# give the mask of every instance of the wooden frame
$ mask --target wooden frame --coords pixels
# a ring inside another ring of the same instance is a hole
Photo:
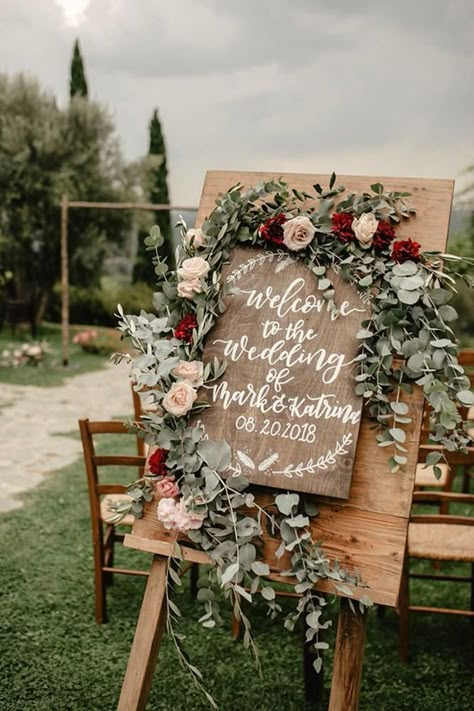
[[[359,588],[354,592],[354,600],[368,593],[374,603],[391,606],[397,606],[421,429],[423,409],[423,394],[416,387],[411,395],[402,398],[410,404],[413,421],[407,428],[408,463],[405,471],[393,476],[389,474],[386,451],[377,446],[372,423],[365,415],[362,419],[349,501],[337,501],[323,497],[316,497],[319,515],[310,522],[314,537],[323,541],[324,548],[330,559],[336,559],[345,567],[358,570],[369,589]],[[145,708],[164,624],[164,578],[168,557],[174,552],[177,536],[162,527],[156,519],[153,505],[145,507],[144,517],[136,521],[131,534],[125,537],[125,545],[155,554],[119,703],[118,711],[133,711]],[[412,192],[418,216],[398,228],[397,236],[410,237],[421,243],[422,248],[444,251],[452,198],[453,182],[448,180],[426,180],[393,178],[338,176],[349,191],[364,192],[373,182],[382,182],[386,189]],[[357,709],[362,670],[362,658],[366,619],[357,609],[354,614],[345,598],[341,602],[330,703],[330,711],[353,711]],[[329,176],[292,174],[224,172],[216,171],[206,175],[197,221],[198,226],[212,210],[216,197],[237,183],[248,186],[264,180],[280,176],[298,190],[309,190],[314,183],[327,184]],[[264,533],[264,558],[270,566],[272,580],[281,580],[279,573],[287,567],[287,559],[277,560],[274,554],[277,543]],[[201,563],[210,562],[206,554],[187,545],[185,540],[180,540],[180,550],[185,560]],[[263,487],[256,490],[259,505],[269,505],[273,500],[271,493]],[[323,592],[335,592],[329,581],[321,581],[316,587]]]

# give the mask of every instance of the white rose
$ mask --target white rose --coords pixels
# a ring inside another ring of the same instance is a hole
[[[372,243],[374,235],[378,227],[378,221],[373,213],[363,213],[360,218],[355,218],[352,223],[352,229],[362,248],[369,248]]]
[[[303,249],[313,240],[315,232],[315,228],[309,218],[302,215],[296,217],[287,221],[283,226],[283,242],[287,248],[293,251],[297,251]]]
[[[184,380],[173,384],[168,392],[163,399],[162,405],[165,410],[175,416],[184,416],[192,408],[193,404],[197,397],[196,391],[188,380]]]
[[[181,298],[185,298],[192,299],[196,293],[202,293],[202,287],[201,283],[199,279],[190,279],[188,280],[184,280],[178,283],[177,289],[177,293]]]
[[[186,234],[186,238],[190,246],[192,240],[192,247],[195,249],[200,247],[205,244],[205,237],[203,232],[201,228],[195,229],[189,229]]]
[[[205,277],[208,273],[210,267],[206,260],[200,257],[193,257],[183,260],[181,266],[177,271],[178,276],[183,280],[200,279]]]
[[[179,364],[171,371],[173,375],[178,378],[182,378],[189,381],[194,387],[200,387],[203,382],[203,363],[200,361],[188,361],[180,360]]]

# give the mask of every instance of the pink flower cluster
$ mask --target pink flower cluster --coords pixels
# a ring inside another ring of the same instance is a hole
[[[89,329],[76,334],[73,339],[73,344],[83,345],[88,343],[89,341],[98,337],[98,332],[95,330]]]
[[[202,526],[203,520],[203,516],[187,508],[185,500],[181,498],[178,502],[173,498],[162,498],[159,502],[157,509],[157,516],[159,521],[163,524],[166,529],[175,531],[185,533],[191,529],[198,529]]]

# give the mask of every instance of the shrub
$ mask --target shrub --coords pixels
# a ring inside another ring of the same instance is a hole
[[[119,333],[111,329],[102,330],[90,329],[86,329],[77,333],[73,338],[73,343],[80,346],[85,352],[103,355],[106,356],[118,351],[122,350],[121,338]]]
[[[122,287],[94,288],[88,289],[74,286],[70,286],[70,322],[77,324],[86,324],[94,326],[116,327],[117,323],[115,315],[118,303],[121,303],[126,313],[139,313],[141,309],[150,310],[152,306],[153,289],[141,281],[133,285]],[[60,322],[61,317],[60,288],[58,284],[55,289],[55,300],[50,306],[47,313],[47,319],[54,322]]]
[[[10,345],[0,353],[0,367],[19,367],[28,365],[33,366],[37,366],[42,363],[46,355],[50,350],[47,341],[26,342],[20,345]]]

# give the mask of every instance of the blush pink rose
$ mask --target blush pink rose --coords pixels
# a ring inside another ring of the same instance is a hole
[[[208,273],[210,268],[208,262],[204,259],[200,257],[194,257],[183,260],[179,269],[178,267],[177,273],[180,279],[183,280],[190,281],[189,280],[205,278]]]
[[[178,496],[180,491],[178,486],[176,482],[171,479],[166,477],[155,484],[155,489],[158,494],[163,497],[168,498],[173,498]]]
[[[192,407],[197,397],[197,395],[192,383],[187,380],[183,380],[173,384],[168,392],[164,397],[162,403],[163,408],[172,415],[180,417],[186,415]]]
[[[205,237],[203,232],[201,228],[193,229],[188,230],[186,234],[186,238],[189,244],[195,249],[200,247],[205,244]]]
[[[194,298],[195,294],[200,293],[203,291],[201,283],[199,279],[187,279],[178,283],[177,289],[177,293],[181,298],[185,298],[190,299]]]
[[[351,226],[354,233],[362,248],[366,249],[371,246],[378,227],[379,222],[373,213],[364,213],[358,218],[354,218]]]
[[[305,248],[313,240],[315,233],[315,228],[308,216],[300,215],[287,221],[283,226],[283,244],[289,249],[293,251],[298,251]]]
[[[201,386],[203,382],[203,370],[204,366],[201,361],[188,361],[180,360],[179,364],[171,371],[173,375],[178,378],[182,378],[189,381],[196,388]]]

